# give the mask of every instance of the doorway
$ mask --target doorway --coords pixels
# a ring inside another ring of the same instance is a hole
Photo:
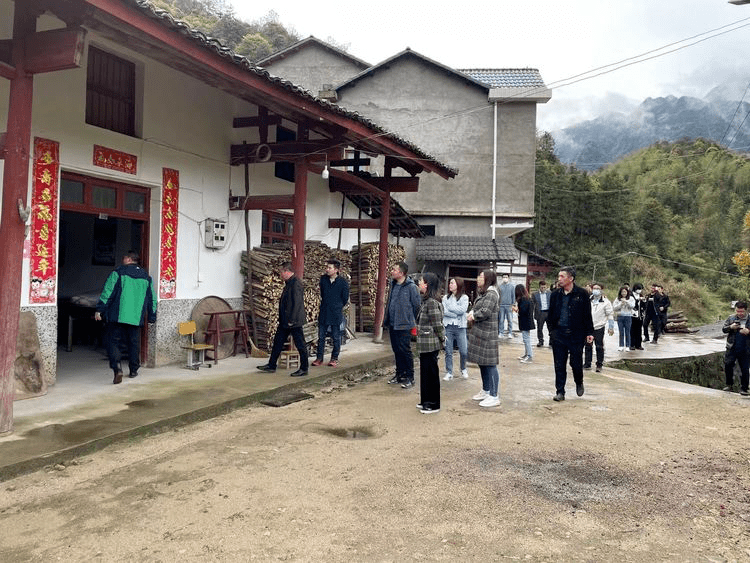
[[[61,195],[59,229],[58,280],[58,376],[69,366],[98,365],[103,358],[102,371],[108,370],[103,339],[103,323],[93,320],[95,308],[105,282],[110,273],[121,264],[122,256],[129,250],[136,250],[141,256],[141,265],[148,269],[148,230],[150,199],[150,189],[63,172],[61,180]],[[141,361],[145,363],[148,342],[147,331],[141,331]]]

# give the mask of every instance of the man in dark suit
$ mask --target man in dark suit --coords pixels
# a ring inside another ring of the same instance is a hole
[[[533,294],[534,310],[534,317],[536,321],[538,341],[537,347],[542,347],[544,344],[543,325],[547,322],[548,333],[550,328],[547,320],[549,308],[551,293],[548,289],[545,281],[541,280],[539,283],[539,290]]]
[[[286,262],[280,266],[279,273],[285,284],[279,303],[279,324],[275,335],[271,353],[268,363],[257,367],[261,371],[271,373],[276,371],[277,361],[290,334],[300,355],[300,368],[290,375],[294,377],[308,375],[308,360],[307,347],[304,337],[303,329],[306,319],[304,304],[304,296],[302,284],[295,275],[291,262]]]
[[[333,346],[329,366],[337,368],[341,344],[341,334],[340,329],[343,319],[343,308],[349,300],[349,284],[340,274],[341,262],[335,258],[331,258],[327,262],[325,274],[321,276],[319,284],[320,288],[321,300],[318,321],[318,342],[316,359],[312,363],[313,367],[322,365],[324,358],[326,336],[328,329],[330,329]]]
[[[589,295],[585,289],[575,285],[575,271],[572,267],[561,268],[558,274],[558,289],[553,292],[550,298],[550,306],[547,320],[551,333],[551,340],[554,361],[556,394],[553,400],[562,402],[565,398],[565,388],[568,356],[576,386],[576,392],[579,397],[584,394],[583,375],[583,349],[586,342],[591,343],[594,339],[594,332]]]

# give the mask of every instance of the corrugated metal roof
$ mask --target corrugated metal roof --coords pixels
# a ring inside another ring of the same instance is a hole
[[[458,169],[447,166],[412,143],[385,129],[357,113],[328,102],[317,97],[308,91],[286,80],[273,76],[267,71],[255,65],[248,59],[235,53],[216,39],[208,36],[204,33],[191,27],[187,23],[175,18],[167,11],[156,7],[147,0],[124,0],[129,4],[143,12],[150,17],[159,21],[166,27],[192,40],[203,47],[215,53],[247,71],[263,78],[270,82],[282,87],[307,101],[315,103],[329,111],[361,123],[374,133],[372,139],[378,136],[387,138],[397,143],[415,154],[421,159],[431,162],[451,176],[458,174]]]
[[[461,262],[511,262],[516,260],[518,255],[512,240],[506,237],[494,240],[484,237],[452,236],[423,237],[416,241],[416,259],[423,260]]]
[[[547,88],[538,69],[528,68],[522,69],[459,69],[459,71],[469,76],[475,80],[487,85],[492,88]]]

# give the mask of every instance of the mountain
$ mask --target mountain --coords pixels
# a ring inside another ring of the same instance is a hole
[[[555,153],[563,163],[572,164],[583,170],[596,170],[635,151],[661,141],[690,140],[704,138],[738,151],[747,151],[750,146],[750,124],[745,125],[744,121],[750,111],[750,102],[740,102],[744,92],[728,85],[714,88],[702,99],[685,96],[679,97],[671,96],[646,99],[634,110],[629,113],[610,113],[576,125],[552,132],[556,147]]]

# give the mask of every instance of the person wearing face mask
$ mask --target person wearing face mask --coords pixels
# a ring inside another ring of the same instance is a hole
[[[596,347],[596,372],[601,372],[604,358],[604,336],[605,324],[608,324],[608,332],[610,336],[614,334],[614,322],[613,307],[611,303],[602,292],[603,288],[602,284],[595,282],[591,284],[592,289],[590,301],[591,301],[591,309],[594,332],[594,342],[586,344],[585,353],[584,369],[591,369],[591,365],[593,353],[592,348]]]
[[[640,282],[633,285],[633,296],[635,300],[635,304],[632,310],[631,339],[631,350],[643,350],[642,343],[642,336],[643,320],[646,307],[646,298],[642,295],[643,291],[643,286]]]

